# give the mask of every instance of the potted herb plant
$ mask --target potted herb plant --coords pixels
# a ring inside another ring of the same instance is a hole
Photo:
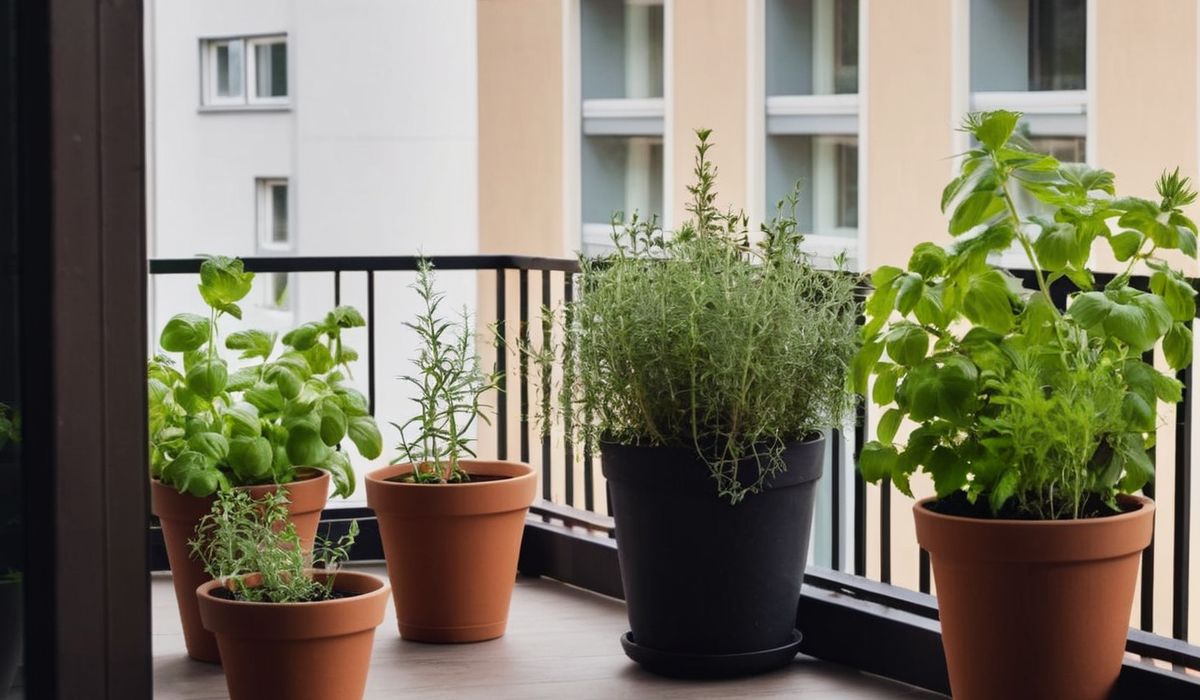
[[[1177,370],[1191,363],[1194,292],[1188,280],[1160,256],[1168,250],[1196,256],[1196,226],[1181,210],[1197,197],[1177,171],[1157,181],[1158,201],[1115,195],[1113,173],[1033,153],[1014,131],[1021,114],[998,111],[969,115],[963,127],[977,140],[941,197],[955,243],[947,248],[924,242],[915,248],[906,270],[888,266],[876,270],[854,374],[859,392],[873,375],[872,401],[886,408],[877,424],[877,439],[864,446],[859,467],[868,482],[887,478],[908,495],[911,475],[919,469],[932,477],[936,495],[914,505],[917,540],[930,554],[937,590],[943,639],[953,695],[962,698],[1103,698],[1109,695],[1120,671],[1140,554],[1152,539],[1154,503],[1136,494],[1154,475],[1148,452],[1158,426],[1156,405],[1180,401],[1182,384],[1143,359],[1159,343],[1168,366]],[[1025,252],[1037,286],[1030,290],[987,258],[1016,246]],[[1105,242],[1125,269],[1100,286],[1086,266],[1094,243]],[[1149,273],[1148,288],[1139,288],[1131,275],[1141,267]],[[916,425],[903,443],[896,436],[904,419]],[[1054,294],[1065,297],[1065,312],[1055,306]]]
[[[159,337],[162,351],[183,355],[181,365],[162,353],[148,363],[150,457],[152,506],[160,521],[170,563],[189,656],[202,661],[219,662],[216,640],[200,625],[194,592],[208,577],[199,563],[189,557],[188,541],[218,492],[234,488],[248,490],[255,498],[280,487],[288,493],[288,509],[304,547],[311,547],[332,480],[335,495],[346,497],[354,491],[355,479],[348,453],[337,448],[347,436],[364,458],[373,459],[382,452],[381,436],[363,395],[347,383],[348,363],[358,355],[342,341],[343,330],[366,325],[354,308],[340,305],[319,322],[306,322],[282,337],[283,350],[277,354],[277,334],[254,329],[231,332],[223,339],[226,349],[238,352],[246,365],[231,372],[227,361],[219,353],[218,322],[226,316],[241,319],[238,303],[251,289],[253,273],[245,272],[241,260],[212,256],[201,264],[199,293],[210,309],[209,317],[183,313],[170,318]]]
[[[815,485],[821,474],[825,443],[820,431],[840,424],[850,403],[845,379],[857,346],[855,279],[844,271],[818,269],[804,251],[794,216],[794,195],[762,229],[759,242],[750,243],[745,213],[717,210],[709,130],[700,130],[688,218],[672,235],[636,215],[614,237],[615,253],[582,263],[580,298],[566,307],[560,400],[580,444],[599,444],[615,524],[620,566],[631,629],[621,640],[627,655],[655,672],[687,676],[732,676],[765,670],[791,662],[798,649],[797,612],[813,514]]]
[[[336,543],[319,540],[313,550],[306,549],[294,521],[290,518],[286,490],[276,490],[255,498],[245,491],[221,491],[210,513],[202,519],[190,547],[213,580],[203,584],[195,591],[203,626],[216,636],[231,699],[287,698],[291,700],[353,699],[363,697],[376,627],[382,623],[388,595],[388,583],[370,574],[338,570],[357,534],[357,523]]]
[[[527,511],[535,496],[536,474],[530,466],[520,462],[477,460],[469,444],[475,419],[486,418],[482,396],[495,386],[495,378],[483,372],[472,346],[469,319],[465,309],[458,323],[442,319],[440,308],[444,296],[435,289],[431,265],[423,260],[414,286],[424,305],[424,311],[406,325],[418,334],[422,346],[415,363],[419,373],[402,379],[416,390],[417,415],[397,426],[401,436],[398,462],[366,475],[367,505],[376,512],[394,598],[400,634],[405,639],[427,642],[473,642],[496,638],[504,634]]]
[[[22,577],[19,568],[20,556],[13,550],[19,541],[19,521],[14,519],[9,522],[0,521],[0,620],[5,621],[0,626],[0,695],[6,695],[14,682],[21,657],[22,641],[23,598],[21,585]],[[10,445],[15,445],[20,440],[19,417],[11,407],[4,403],[0,403],[0,460],[8,461],[11,450]],[[0,512],[9,511],[6,505]],[[19,504],[13,503],[14,508],[19,509]]]

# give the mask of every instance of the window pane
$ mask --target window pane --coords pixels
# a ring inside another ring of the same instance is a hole
[[[662,3],[613,0],[582,0],[580,4],[582,95],[584,99],[601,98],[655,98],[663,96],[664,10]]]
[[[287,80],[286,43],[281,42],[266,44],[259,44],[255,46],[256,82],[256,96],[261,97],[285,97],[287,93]]]
[[[834,92],[840,94],[858,92],[858,0],[837,0],[835,13]]]
[[[852,94],[858,92],[858,55],[859,43],[858,28],[859,0],[766,0],[766,86],[768,95]]]
[[[971,89],[977,91],[1078,90],[1086,87],[1086,0],[970,0],[970,55]]]
[[[1031,0],[1029,23],[1029,90],[1076,90],[1085,88],[1086,40],[1086,15],[1085,0]]]
[[[785,216],[791,214],[789,198],[794,194],[796,198],[795,218],[801,233],[825,236],[853,236],[858,224],[858,162],[857,140],[853,137],[816,135],[769,135],[766,144],[766,213],[768,217],[774,216],[781,202]]]
[[[285,243],[289,242],[288,227],[288,186],[284,184],[270,185],[271,205],[271,242],[276,243]]]
[[[641,137],[589,136],[584,138],[582,158],[583,216],[585,223],[601,224],[610,222],[615,213],[623,213],[627,219],[635,210],[643,220],[655,216],[661,218],[663,210],[663,148],[661,139]]]
[[[242,86],[243,64],[243,45],[241,41],[232,41],[215,44],[215,60],[216,96],[221,97],[241,97],[243,93]]]
[[[837,158],[837,199],[838,203],[837,214],[837,227],[842,228],[858,228],[858,160],[857,145],[840,144],[836,146]]]

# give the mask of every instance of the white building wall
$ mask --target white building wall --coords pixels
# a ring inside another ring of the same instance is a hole
[[[289,181],[290,230],[296,256],[357,255],[470,254],[478,251],[475,0],[357,0],[351,4],[307,0],[205,1],[147,0],[146,52],[149,249],[153,257],[186,257],[202,253],[247,256],[256,254],[256,177],[286,177]],[[201,110],[201,38],[282,33],[288,37],[289,106],[285,111]],[[376,275],[376,347],[377,411],[388,459],[397,436],[388,421],[404,422],[411,405],[396,376],[408,371],[414,348],[413,334],[401,325],[417,309],[409,274]],[[299,275],[292,292],[293,312],[268,311],[257,302],[265,297],[257,289],[245,303],[247,325],[279,329],[322,316],[333,304],[332,274]],[[152,279],[150,316],[155,334],[172,314],[201,309],[193,278]],[[451,312],[475,301],[475,275],[445,272],[440,279],[448,294],[444,309]],[[365,276],[346,274],[342,280],[342,301],[366,310]],[[347,341],[367,357],[367,333],[357,331]],[[366,392],[367,367],[360,361],[353,375]]]

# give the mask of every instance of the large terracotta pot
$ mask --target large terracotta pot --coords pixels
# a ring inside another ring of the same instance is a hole
[[[383,622],[389,585],[381,579],[364,573],[342,571],[335,574],[334,589],[351,596],[325,601],[302,603],[267,603],[236,601],[214,596],[213,591],[222,587],[216,580],[202,584],[194,593],[204,628],[215,635],[219,648],[231,700],[277,698],[292,700],[350,700],[363,697],[369,667],[375,629]]]
[[[1077,520],[1040,521],[979,519],[938,514],[927,507],[932,498],[914,504],[917,540],[930,554],[937,593],[943,640],[953,696],[960,700],[1062,699],[1097,700],[1109,697],[1120,673],[1140,556],[1151,541],[1155,506],[1148,498],[1123,497],[1124,514]]]
[[[200,562],[191,558],[188,541],[195,537],[195,529],[200,519],[211,511],[215,496],[199,498],[180,492],[156,479],[151,479],[152,512],[159,517],[170,566],[188,654],[192,659],[213,663],[221,662],[215,638],[201,626],[195,592],[198,586],[210,580]],[[303,471],[298,480],[284,486],[290,496],[289,513],[305,549],[312,549],[321,513],[328,498],[330,475],[323,471],[312,469]],[[274,485],[243,487],[255,498],[260,498],[278,487]]]
[[[536,474],[529,465],[515,462],[462,460],[461,465],[469,475],[504,478],[458,484],[418,484],[387,481],[412,472],[411,464],[392,465],[366,475],[367,502],[377,516],[401,637],[415,641],[448,643],[482,641],[504,635],[527,511],[535,496]]]

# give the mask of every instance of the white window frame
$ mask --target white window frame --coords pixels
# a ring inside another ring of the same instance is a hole
[[[261,97],[257,95],[257,47],[278,44],[284,44],[286,55],[288,43],[286,35],[246,38],[245,43],[246,86],[245,95],[247,104],[254,105],[288,105],[290,98],[290,87],[291,63],[289,55],[286,73],[287,79],[289,84],[285,86],[285,94],[281,96],[275,96]]]
[[[284,256],[292,254],[295,249],[295,243],[292,218],[292,185],[288,177],[261,177],[255,179],[256,197],[256,251],[257,255]],[[268,273],[272,276],[283,274],[287,275],[287,294],[284,305],[279,305],[273,295],[273,281],[268,281],[263,286],[261,305],[271,311],[293,313],[296,308],[296,275],[288,273]],[[288,187],[286,207],[287,238],[285,242],[273,241],[274,202],[271,189],[280,185]]]
[[[200,111],[255,110],[268,110],[285,109],[290,106],[292,65],[289,55],[287,71],[287,94],[279,97],[257,97],[255,93],[257,84],[256,75],[257,67],[255,47],[262,45],[283,43],[287,52],[289,45],[287,33],[278,33],[249,36],[205,37],[200,39],[201,86]],[[239,96],[221,96],[217,94],[217,82],[216,59],[217,47],[225,44],[241,46],[242,55],[242,90]]]

